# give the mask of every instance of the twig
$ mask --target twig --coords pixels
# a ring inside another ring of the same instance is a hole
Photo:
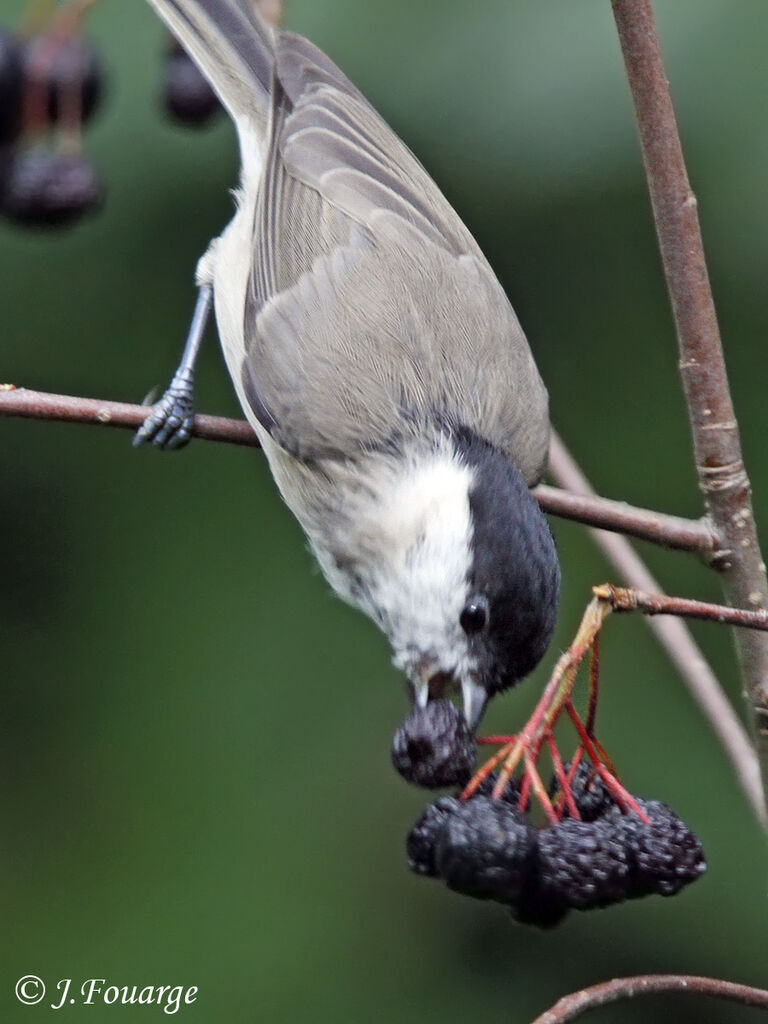
[[[752,809],[760,822],[767,823],[758,763],[747,733],[686,625],[681,619],[648,617],[647,623],[676,668],[693,698],[701,709],[727,755],[739,783]],[[590,530],[591,534],[607,559],[628,585],[649,593],[657,593],[663,589],[624,537],[599,530]],[[559,485],[574,493],[594,493],[585,477],[559,438],[554,434],[550,454],[550,472]]]
[[[707,511],[722,544],[710,561],[720,572],[727,601],[737,607],[759,609],[768,608],[768,583],[752,514],[750,484],[743,463],[738,429],[729,388],[712,294],[705,260],[695,198],[690,187],[654,21],[650,0],[611,0],[636,114],[657,234],[677,332],[681,373],[693,438],[696,465]],[[768,637],[747,629],[735,633],[743,681],[750,703],[764,783],[768,781]]]
[[[699,552],[711,550],[716,541],[706,523],[663,514],[595,496],[572,495],[554,487],[538,487],[534,493],[544,511],[583,523],[630,534],[664,546]],[[146,406],[70,396],[59,395],[0,385],[0,416],[55,420],[116,427],[135,430],[142,424],[148,412]],[[249,424],[243,421],[211,416],[197,415],[195,419],[192,435],[200,439],[259,447],[258,439]]]
[[[558,488],[540,484],[534,491],[537,500],[545,512],[588,525],[621,533],[649,541],[670,548],[702,553],[712,552],[717,547],[717,538],[708,520],[691,520],[631,506],[625,503],[601,497],[581,496],[569,494]]]
[[[617,588],[608,583],[593,587],[593,593],[597,596],[609,601],[614,611],[618,612],[638,610],[648,615],[673,615],[728,624],[746,628],[768,631],[768,612],[737,609],[727,606],[661,594],[649,594],[634,588]]]
[[[147,406],[39,392],[2,385],[0,389],[0,416],[16,417],[74,422],[135,430],[142,424],[149,411]],[[199,415],[195,417],[192,435],[202,439],[241,445],[259,447],[258,439],[247,422],[206,415]]]
[[[708,996],[768,1010],[768,991],[709,977],[677,975],[642,975],[611,980],[563,997],[550,1009],[535,1019],[534,1024],[564,1024],[581,1016],[588,1011],[620,1000],[661,993],[676,993]]]

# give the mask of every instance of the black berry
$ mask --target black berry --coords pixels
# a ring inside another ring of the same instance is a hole
[[[103,186],[92,165],[80,154],[56,154],[41,146],[13,154],[5,170],[0,195],[0,209],[6,217],[18,223],[31,226],[60,226],[72,223],[100,206],[103,198]]]
[[[19,38],[5,30],[0,30],[0,146],[5,146],[15,141],[21,129],[23,86],[23,48]]]
[[[697,838],[668,806],[658,801],[637,800],[651,820],[651,825],[646,825],[633,811],[623,815],[616,807],[604,819],[606,824],[613,828],[616,836],[623,843],[631,868],[629,895],[635,897],[656,893],[666,896],[674,895],[686,885],[695,880],[707,869],[701,844]]]
[[[445,797],[428,806],[414,825],[407,838],[406,846],[409,869],[418,874],[433,877],[437,875],[435,860],[436,847],[447,819],[461,806],[456,798]]]
[[[577,767],[571,787],[574,801],[583,821],[592,822],[601,817],[607,810],[615,805],[606,788],[590,761],[581,760]],[[553,777],[550,787],[550,796],[554,797],[560,792],[560,786],[557,777]],[[566,762],[564,769],[567,775],[571,766]],[[568,817],[567,803],[565,813]]]
[[[535,831],[523,816],[504,803],[480,796],[471,799],[449,815],[440,832],[435,861],[438,873],[451,889],[482,899],[492,899],[502,902],[515,902],[524,887],[536,841]]]
[[[448,699],[428,703],[425,708],[416,708],[395,733],[392,748],[392,758],[395,768],[406,780],[422,787],[431,788],[465,784],[470,778],[476,759],[476,748],[474,739],[461,712]]]
[[[589,823],[575,820],[567,820],[542,830],[538,837],[538,860],[539,882],[541,890],[571,907],[583,910],[619,902],[627,898],[630,885],[631,864],[622,840],[611,825],[603,821]]]
[[[203,127],[222,109],[219,100],[209,83],[186,52],[180,48],[175,48],[167,55],[162,88],[162,103],[168,115],[178,123],[191,127]]]

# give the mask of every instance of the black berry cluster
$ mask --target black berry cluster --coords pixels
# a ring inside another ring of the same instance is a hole
[[[448,700],[430,701],[424,708],[416,708],[395,733],[392,748],[392,760],[397,771],[409,782],[427,788],[436,788],[466,784],[470,779],[476,759],[476,746],[474,738],[458,708]]]
[[[90,121],[102,99],[104,75],[100,60],[90,45],[71,28],[65,30],[58,22],[30,37],[23,37],[6,30],[0,30],[0,213],[17,224],[27,226],[58,226],[72,223],[101,206],[104,189],[99,175],[80,149],[81,129]]]
[[[633,811],[622,812],[607,796],[606,790],[590,786],[589,771],[586,767],[576,775],[585,785],[574,785],[575,804],[585,820],[565,817],[561,822],[538,830],[517,807],[517,790],[497,800],[490,797],[491,783],[464,803],[453,797],[443,798],[427,808],[411,830],[407,842],[408,865],[416,873],[442,879],[449,888],[475,898],[488,899],[507,905],[516,921],[546,927],[556,924],[571,910],[589,910],[652,894],[671,896],[704,873],[706,866],[699,840],[665,804],[655,801],[637,801],[650,820],[648,825]],[[595,792],[601,792],[605,798],[599,808]]]
[[[177,41],[171,40],[166,55],[161,91],[162,106],[171,120],[188,127],[204,127],[218,114],[222,112],[222,107],[214,91],[195,63]]]

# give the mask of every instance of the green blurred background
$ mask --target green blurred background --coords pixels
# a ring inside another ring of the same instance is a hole
[[[675,900],[654,899],[570,919],[552,934],[513,926],[500,909],[463,899],[405,870],[403,837],[428,796],[405,786],[389,766],[389,740],[407,705],[404,687],[374,626],[329,595],[257,452],[197,442],[181,455],[132,450],[129,434],[62,424],[4,421],[0,423],[0,670],[3,679],[2,1020],[32,1022],[55,1011],[16,1003],[12,984],[22,974],[122,984],[196,984],[199,999],[178,1014],[189,1021],[398,1022],[527,1021],[568,990],[621,974],[654,971],[707,973],[768,984],[766,870],[762,838],[706,725],[640,620],[611,622],[603,647],[602,737],[634,791],[669,801],[702,836],[711,869],[701,882]],[[550,390],[553,419],[601,493],[682,514],[699,513],[674,346],[627,90],[607,0],[366,0],[289,0],[287,23],[328,50],[422,158],[479,239],[513,300]],[[38,236],[0,225],[1,379],[43,390],[135,401],[170,379],[192,309],[195,260],[230,217],[237,162],[233,134],[225,120],[198,134],[168,125],[157,108],[162,30],[146,4],[102,0],[88,21],[112,72],[108,104],[87,137],[87,149],[109,184],[104,214],[65,234]],[[754,0],[657,0],[660,28],[703,228],[763,539],[768,544],[768,453],[765,431],[768,132],[765,127],[767,6]],[[558,641],[537,676],[495,705],[486,719],[491,731],[519,726],[558,651],[573,633],[592,583],[613,577],[581,527],[554,521],[565,577]],[[757,1010],[672,998],[599,1011],[593,1021],[749,1021]],[[668,590],[717,601],[718,581],[688,556],[642,548]],[[202,356],[199,409],[238,414],[220,354],[212,342]],[[740,711],[739,685],[726,629],[701,624],[695,631]],[[58,1010],[62,1020],[159,1020],[160,1007],[97,1007]],[[22,8],[5,0],[6,23]]]

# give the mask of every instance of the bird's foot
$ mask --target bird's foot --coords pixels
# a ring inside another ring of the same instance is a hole
[[[193,385],[191,379],[186,378],[182,379],[175,378],[158,403],[153,404],[151,411],[134,437],[134,447],[149,443],[158,448],[165,450],[177,450],[182,448],[190,441],[194,417]]]

